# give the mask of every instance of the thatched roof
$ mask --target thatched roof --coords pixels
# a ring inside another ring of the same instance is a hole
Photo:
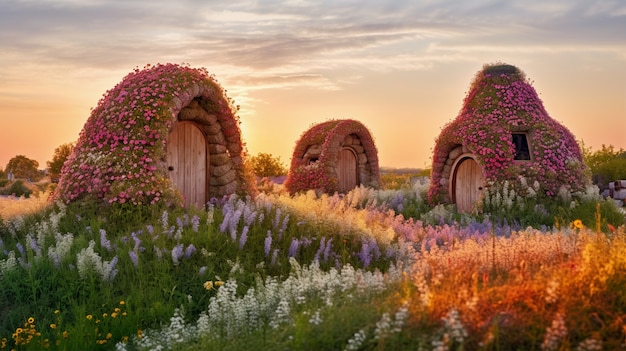
[[[208,140],[210,153],[223,167],[211,167],[211,184],[215,183],[213,178],[223,176],[214,172],[227,173],[235,182],[222,182],[211,189],[212,195],[217,197],[235,192],[246,192],[253,186],[244,170],[243,156],[244,152],[238,120],[230,100],[215,79],[204,69],[196,69],[173,64],[158,65],[135,69],[113,88],[105,93],[83,127],[73,152],[64,165],[58,186],[52,198],[67,202],[89,199],[107,203],[121,203],[144,204],[162,202],[181,204],[181,195],[172,185],[167,172],[165,161],[168,134],[174,124],[180,120],[192,120],[201,127]]]
[[[485,65],[476,75],[459,114],[454,120],[444,127],[438,138],[434,149],[429,199],[431,203],[445,203],[450,201],[448,190],[450,178],[450,166],[456,157],[463,153],[469,153],[473,155],[482,168],[483,176],[487,182],[496,182],[505,180],[518,183],[522,177],[531,184],[537,181],[546,195],[554,196],[562,186],[571,191],[583,190],[588,181],[580,149],[575,138],[568,129],[549,116],[535,90],[527,79],[524,73],[515,66],[505,64]],[[513,133],[526,135],[530,146],[529,159],[522,161],[516,160],[516,150],[512,137]]]
[[[356,152],[359,165],[360,184],[367,186],[378,187],[380,183],[380,175],[377,150],[369,130],[360,122],[349,119],[342,120],[332,120],[317,124],[305,131],[297,142],[292,157],[290,170],[285,183],[286,188],[292,193],[309,190],[315,190],[325,193],[333,193],[338,191],[337,182],[337,171],[336,167],[339,150],[343,147],[350,147]]]

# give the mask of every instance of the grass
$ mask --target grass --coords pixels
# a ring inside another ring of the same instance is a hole
[[[456,213],[453,206],[428,207],[423,200],[428,184],[415,178],[401,187],[381,190],[358,188],[344,196],[287,195],[278,189],[251,199],[232,198],[213,202],[206,210],[124,206],[98,207],[44,204],[39,197],[4,201],[20,202],[24,211],[1,212],[0,231],[0,349],[105,350],[419,350],[574,350],[619,349],[626,340],[626,237],[623,211],[597,197],[581,194],[547,203],[538,215],[517,203],[535,203],[537,199],[517,199],[505,213],[470,215]]]

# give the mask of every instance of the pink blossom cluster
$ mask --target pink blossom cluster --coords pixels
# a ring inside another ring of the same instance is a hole
[[[308,190],[319,190],[324,193],[335,193],[338,189],[338,180],[332,164],[336,157],[332,154],[337,152],[337,147],[347,135],[354,134],[358,136],[371,167],[372,178],[378,180],[380,176],[378,164],[377,148],[369,131],[361,122],[350,119],[332,120],[314,125],[302,134],[294,150],[289,174],[285,182],[285,186],[291,194]],[[312,164],[308,164],[309,160],[303,158],[309,147],[314,145],[321,145],[321,152],[318,160]]]
[[[181,203],[180,193],[173,189],[164,164],[167,138],[170,128],[177,117],[176,105],[194,84],[201,87],[211,87],[204,90],[216,95],[211,98],[216,114],[233,115],[233,108],[216,81],[205,69],[198,69],[172,64],[158,64],[133,71],[112,89],[106,92],[92,111],[81,132],[75,148],[63,167],[59,183],[51,199],[67,203],[81,199],[89,199],[111,203],[153,204],[162,201],[169,203]]]
[[[464,145],[476,158],[482,167],[486,182],[496,182],[506,180],[516,183],[521,175],[530,181],[538,180],[545,195],[554,196],[562,185],[571,191],[583,190],[587,182],[581,151],[574,137],[569,130],[549,116],[535,90],[522,72],[514,67],[514,72],[498,73],[498,66],[487,66],[483,71],[478,72],[464,101],[463,106],[457,118],[446,126],[439,135],[434,149],[432,175],[428,198],[431,203],[448,202],[446,186],[441,184],[444,167],[450,151],[460,145]],[[515,149],[512,139],[512,132],[522,132],[527,133],[532,155],[530,161],[514,161]]]

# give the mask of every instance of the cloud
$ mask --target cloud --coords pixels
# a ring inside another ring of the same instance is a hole
[[[543,2],[478,0],[472,1],[384,1],[366,0],[313,2],[304,0],[264,1],[233,0],[228,2],[190,0],[175,2],[130,0],[125,2],[49,0],[45,1],[11,1],[0,3],[0,40],[3,44],[0,62],[4,67],[20,67],[26,62],[57,66],[120,70],[157,62],[201,62],[210,67],[228,67],[227,76],[237,76],[236,81],[256,87],[315,85],[328,89],[337,89],[342,70],[350,73],[352,69],[379,71],[431,69],[434,65],[453,60],[465,61],[467,52],[538,52],[556,50],[570,51],[594,49],[617,53],[623,58],[626,45],[626,7],[617,1],[556,0]]]

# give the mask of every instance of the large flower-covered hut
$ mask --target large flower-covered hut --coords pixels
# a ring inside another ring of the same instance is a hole
[[[244,149],[236,110],[222,88],[206,70],[171,64],[160,64],[134,70],[112,89],[105,93],[83,127],[73,152],[64,165],[58,186],[52,198],[67,202],[89,199],[109,203],[155,204],[159,203],[202,206],[211,198],[237,193],[246,193],[255,189],[244,167]]]
[[[431,180],[428,196],[430,203],[455,203],[459,211],[465,212],[474,211],[486,187],[495,187],[504,184],[519,192],[540,192],[548,196],[553,196],[563,189],[570,191],[584,190],[588,182],[580,148],[571,132],[565,127],[549,116],[536,92],[522,71],[515,66],[504,64],[484,65],[484,68],[476,74],[458,117],[443,128],[436,142],[433,158]]]
[[[288,176],[285,182],[286,189],[291,193],[309,190],[313,190],[323,193],[345,193],[360,185],[375,187],[379,187],[380,181],[380,174],[377,150],[371,135],[367,128],[360,122],[349,119],[343,120],[332,120],[317,124],[302,134],[295,147]]]

